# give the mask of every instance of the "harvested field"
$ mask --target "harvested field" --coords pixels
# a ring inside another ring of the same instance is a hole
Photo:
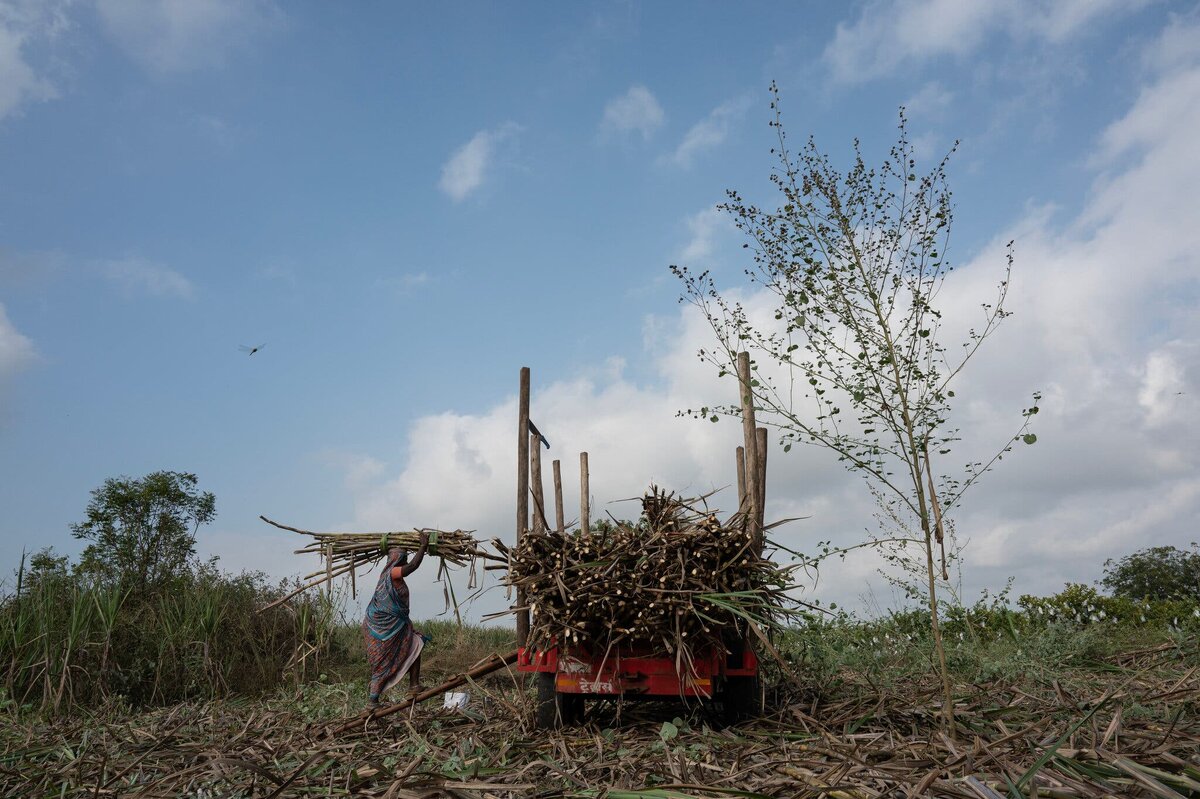
[[[472,706],[459,714],[428,704],[362,732],[330,736],[327,729],[361,709],[362,691],[346,686],[309,686],[296,696],[180,705],[132,716],[116,712],[50,721],[4,719],[0,775],[4,796],[274,797],[344,795],[400,799],[408,797],[835,797],[842,799],[912,796],[955,797],[1200,797],[1200,656],[1195,638],[1115,656],[1079,674],[1065,672],[1053,680],[996,681],[960,687],[954,735],[945,734],[939,723],[937,686],[932,682],[885,691],[847,672],[837,687],[818,697],[794,686],[778,690],[768,717],[724,730],[709,726],[703,709],[659,704],[594,705],[585,726],[546,734],[532,730],[529,694],[516,688],[516,675],[499,674],[475,688]]]

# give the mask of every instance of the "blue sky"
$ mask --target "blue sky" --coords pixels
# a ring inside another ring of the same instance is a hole
[[[1047,392],[1039,445],[996,473],[962,511],[968,589],[1014,577],[1020,590],[1053,590],[1066,580],[1094,580],[1104,559],[1152,542],[1185,544],[1197,536],[1197,458],[1196,185],[1200,154],[1185,133],[1200,120],[1200,21],[1195,3],[912,0],[864,3],[348,4],[215,0],[0,0],[0,561],[15,566],[23,548],[79,549],[67,530],[105,477],[167,469],[193,471],[218,498],[218,521],[201,534],[201,548],[233,568],[261,568],[280,576],[306,570],[256,518],[260,513],[311,528],[477,527],[487,535],[511,535],[513,394],[520,365],[534,368],[534,411],[571,476],[579,449],[591,451],[597,500],[629,496],[652,479],[681,488],[727,484],[734,429],[676,420],[674,410],[723,398],[729,388],[692,363],[705,333],[679,306],[669,263],[713,269],[726,286],[738,286],[740,240],[713,207],[729,187],[771,203],[767,84],[778,81],[792,140],[812,135],[839,160],[858,136],[870,161],[880,160],[894,136],[898,106],[906,105],[920,154],[933,159],[961,139],[950,173],[958,209],[952,254],[961,267],[949,298],[967,306],[1003,260],[996,243],[1017,239],[1014,318],[976,365],[961,417],[985,447],[1001,440],[1031,389]],[[811,515],[789,543],[852,538],[872,523],[870,497],[821,452],[797,450],[772,462],[772,513]],[[862,557],[816,590],[841,602],[877,591],[876,563]]]

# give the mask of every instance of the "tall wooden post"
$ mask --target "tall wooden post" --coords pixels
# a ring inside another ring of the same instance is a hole
[[[580,532],[585,535],[590,532],[590,499],[588,453],[580,452]]]
[[[519,547],[528,525],[529,466],[529,432],[528,428],[530,396],[530,371],[528,367],[522,367],[520,372],[517,473],[516,502],[516,545]],[[530,620],[523,589],[518,587],[516,600],[519,610],[516,615],[516,626],[517,642],[519,646],[526,646]]]
[[[530,438],[531,456],[531,476],[534,504],[532,529],[537,532],[543,532],[549,527],[545,512],[545,503],[541,464],[541,450],[539,437],[531,434]]]
[[[765,510],[766,486],[768,431],[764,426],[756,429],[756,446],[758,457],[759,479],[757,484],[758,494],[757,506],[758,516],[757,520],[759,532],[758,550],[761,556],[765,537],[763,531],[765,524]]]
[[[738,446],[735,453],[736,464],[738,506],[740,511],[745,512],[746,493],[745,451],[743,446]]]
[[[759,504],[760,498],[759,483],[761,471],[759,462],[750,361],[749,354],[745,351],[738,353],[737,362],[743,423],[745,456],[746,493],[748,499],[746,516],[756,548],[760,546],[762,536]]]
[[[332,599],[333,562],[333,544],[329,543],[326,547],[326,587],[327,599]]]
[[[555,497],[555,503],[556,531],[562,534],[565,530],[563,492],[561,476],[561,465],[558,459],[552,460],[552,471],[553,485]]]

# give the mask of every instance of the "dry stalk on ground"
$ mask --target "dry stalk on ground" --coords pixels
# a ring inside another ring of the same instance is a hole
[[[1075,799],[1200,797],[1200,684],[1195,641],[1182,648],[1172,644],[1114,658],[1103,669],[1048,681],[994,682],[977,685],[958,699],[952,736],[939,723],[939,686],[933,678],[885,692],[848,674],[835,695],[790,697],[764,719],[717,731],[694,714],[671,735],[662,722],[683,710],[649,703],[623,708],[618,722],[611,708],[598,707],[589,726],[548,733],[527,729],[526,696],[514,679],[473,686],[473,705],[463,714],[424,705],[388,718],[394,723],[336,737],[325,737],[326,723],[310,723],[295,698],[187,704],[145,713],[39,721],[0,717],[0,796],[141,797],[216,796],[261,797],[354,796],[399,799],[514,799],[518,797],[609,797],[613,799],[706,799],[726,796],[859,799],[918,796],[942,799],[992,799],[1012,796]],[[347,690],[339,705],[344,713],[356,708],[357,698]]]

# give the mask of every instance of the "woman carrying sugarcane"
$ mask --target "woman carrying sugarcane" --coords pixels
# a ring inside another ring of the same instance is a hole
[[[419,568],[428,547],[429,538],[427,533],[421,532],[419,548],[410,560],[407,550],[393,548],[388,551],[387,562],[381,574],[372,598],[367,608],[363,626],[364,637],[371,674],[368,692],[370,707],[378,706],[382,694],[399,683],[407,672],[410,680],[410,691],[415,694],[420,691],[420,655],[426,639],[412,627],[410,618],[409,591],[405,579]]]

